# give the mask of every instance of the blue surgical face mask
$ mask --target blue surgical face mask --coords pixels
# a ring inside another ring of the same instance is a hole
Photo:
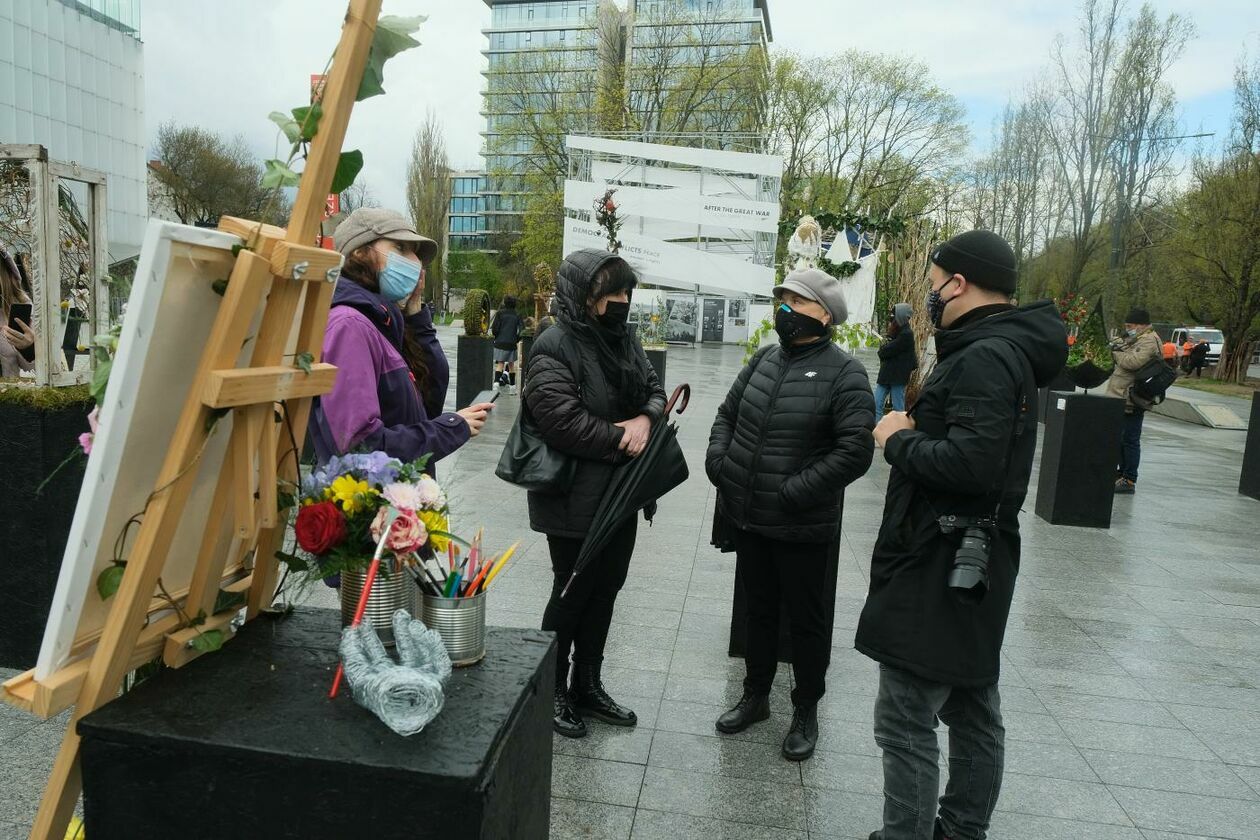
[[[380,293],[390,301],[401,302],[411,295],[419,283],[422,272],[422,266],[394,252],[385,252],[386,261],[385,266],[378,271],[377,279]]]

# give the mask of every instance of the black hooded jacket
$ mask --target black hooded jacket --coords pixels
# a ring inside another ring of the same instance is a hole
[[[834,540],[840,519],[843,488],[867,472],[873,457],[874,403],[867,373],[861,363],[826,339],[803,347],[774,345],[759,351],[737,378],[715,418],[706,455],[706,473],[720,492],[721,512],[736,528],[789,542],[816,543]]]
[[[634,412],[621,407],[626,402],[625,395],[613,393],[601,365],[600,354],[587,322],[586,306],[596,274],[614,255],[589,248],[568,256],[558,272],[555,300],[557,323],[536,338],[527,361],[523,401],[544,440],[551,447],[578,460],[572,485],[562,494],[530,492],[528,496],[531,529],[550,535],[579,538],[585,536],[615,465],[626,458],[618,448],[624,431],[613,424],[644,414],[654,422],[662,416],[666,399],[657,377],[637,340],[633,338],[633,363],[640,366],[648,391]]]
[[[883,519],[873,554],[869,594],[858,624],[855,647],[873,659],[941,684],[979,687],[998,681],[1000,653],[1020,559],[1019,512],[1027,492],[1036,443],[1037,388],[1048,383],[1066,364],[1066,331],[1054,304],[1045,300],[1021,309],[1008,309],[935,334],[938,363],[920,393],[912,413],[917,429],[899,432],[886,441],[885,458],[891,466]],[[948,590],[947,579],[961,535],[942,535],[936,520],[942,515],[992,516],[997,509],[997,529],[990,548],[989,590],[978,606],[961,602]]]

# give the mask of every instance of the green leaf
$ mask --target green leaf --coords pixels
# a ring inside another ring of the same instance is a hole
[[[222,297],[225,295],[228,285],[229,279],[221,278],[212,282],[211,286],[213,292]]]
[[[245,250],[245,246],[244,243],[239,243],[232,246],[231,252],[233,257],[237,257],[242,250]]]
[[[291,169],[285,162],[275,159],[264,161],[265,169],[260,185],[265,188],[272,188],[286,186],[297,186],[300,181],[300,174]]]
[[[291,138],[295,143],[297,139],[309,142],[315,137],[323,113],[321,103],[315,103],[309,106],[302,106],[292,110],[292,116],[299,128],[298,138]]]
[[[205,428],[207,433],[211,431],[220,419],[228,414],[232,410],[229,408],[218,408],[211,409],[206,421]]]
[[[113,359],[107,358],[98,361],[89,390],[89,395],[99,404],[102,400],[111,372]]]
[[[274,111],[270,113],[268,118],[280,128],[290,143],[297,143],[301,138],[301,128],[298,121],[281,111]]]
[[[307,571],[310,567],[306,560],[298,555],[281,551],[276,551],[275,557],[286,564],[292,571],[299,572]]]
[[[121,583],[124,572],[124,566],[115,564],[102,571],[98,577],[96,583],[99,596],[102,600],[106,600],[116,593]]]
[[[314,361],[314,355],[310,352],[304,352],[297,355],[295,361],[295,366],[304,371],[307,375],[311,374]]]
[[[277,504],[278,512],[282,512],[292,508],[296,505],[297,499],[295,495],[284,491],[277,491]]]
[[[190,620],[189,625],[191,627],[198,627],[202,625],[206,622],[208,616],[204,610],[200,610],[197,615]]]
[[[222,631],[218,630],[210,630],[199,634],[192,639],[190,644],[193,649],[202,652],[210,652],[219,650],[222,646],[224,642],[224,635]]]
[[[352,150],[340,154],[330,190],[330,193],[339,194],[351,186],[363,166],[363,156],[360,150]]]
[[[383,84],[383,70],[385,62],[400,52],[419,46],[419,42],[411,36],[427,18],[423,16],[407,17],[385,16],[378,19],[371,47],[359,89],[356,96],[356,102],[384,93]]]
[[[230,610],[236,610],[245,604],[246,600],[245,594],[241,592],[230,592],[220,589],[217,595],[212,611],[212,613],[216,614]]]

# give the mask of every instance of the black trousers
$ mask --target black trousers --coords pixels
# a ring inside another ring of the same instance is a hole
[[[830,630],[826,600],[826,569],[830,543],[787,543],[739,529],[736,533],[737,570],[747,599],[746,667],[745,690],[759,694],[769,694],[777,668],[780,602],[787,608],[793,654],[793,672],[797,683],[791,695],[795,706],[812,706],[824,695],[826,671],[830,660]]]
[[[548,536],[553,574],[552,592],[543,616],[542,629],[556,632],[558,641],[556,677],[557,686],[568,685],[571,652],[574,664],[588,663],[597,664],[602,660],[617,596],[626,580],[637,532],[637,515],[613,533],[606,548],[576,577],[566,596],[561,599],[561,593],[569,581],[582,545],[583,539]]]

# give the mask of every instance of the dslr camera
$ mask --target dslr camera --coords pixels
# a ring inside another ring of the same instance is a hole
[[[943,534],[952,535],[961,530],[962,536],[954,557],[948,580],[948,586],[956,597],[967,604],[978,604],[988,591],[988,572],[991,542],[996,523],[996,516],[969,517],[946,515],[938,518],[938,526]]]

